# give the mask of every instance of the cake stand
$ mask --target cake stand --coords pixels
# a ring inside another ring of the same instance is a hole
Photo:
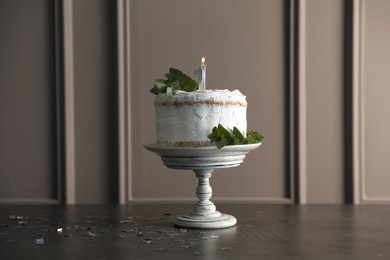
[[[174,222],[177,226],[187,228],[210,229],[227,228],[235,225],[238,222],[234,216],[222,213],[216,210],[214,203],[210,199],[212,195],[212,189],[210,185],[209,179],[215,169],[235,167],[239,166],[243,161],[247,153],[259,147],[261,143],[252,144],[228,146],[219,149],[215,146],[203,147],[160,147],[155,144],[143,145],[146,149],[160,155],[163,162],[168,168],[177,169],[193,170],[198,180],[198,185],[196,191],[198,202],[194,205],[192,213],[175,217]]]

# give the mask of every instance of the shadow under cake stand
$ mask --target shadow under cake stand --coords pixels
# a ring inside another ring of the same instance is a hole
[[[175,217],[174,222],[177,226],[187,228],[210,229],[227,228],[235,225],[238,222],[234,216],[222,213],[216,210],[214,203],[210,199],[212,195],[212,189],[209,182],[209,179],[215,169],[235,167],[239,166],[243,161],[247,153],[259,147],[262,143],[251,144],[228,146],[219,149],[215,146],[203,147],[161,147],[155,144],[143,145],[146,149],[160,155],[163,162],[168,168],[175,169],[193,170],[198,180],[198,185],[196,191],[196,195],[199,200],[194,206],[192,213]]]

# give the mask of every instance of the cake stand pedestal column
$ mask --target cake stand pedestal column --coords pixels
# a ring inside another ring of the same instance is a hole
[[[216,207],[210,199],[212,195],[212,189],[209,182],[209,179],[212,175],[213,169],[204,169],[202,170],[194,170],[195,173],[198,180],[198,185],[196,190],[196,194],[199,200],[193,207],[193,212],[189,214],[176,217],[174,221],[177,226],[188,228],[212,229],[221,228],[225,228],[229,227],[234,226],[237,222],[236,218],[230,215],[221,213],[216,211]]]

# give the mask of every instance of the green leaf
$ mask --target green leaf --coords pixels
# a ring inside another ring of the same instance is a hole
[[[255,138],[251,135],[247,135],[247,140],[248,144],[252,144],[255,143]]]
[[[170,67],[169,69],[169,73],[171,74],[178,75],[183,75],[184,73],[178,69]]]
[[[178,69],[174,68],[169,68],[169,72],[165,74],[165,75],[167,79],[165,80],[156,80],[155,82],[155,86],[149,91],[153,93],[154,94],[168,93],[166,92],[171,90],[166,89],[169,87],[173,90],[180,90],[190,92],[197,90],[199,88],[197,82],[182,72]],[[168,94],[170,95],[172,93],[171,92]],[[176,92],[172,92],[173,94]]]
[[[173,94],[173,91],[171,87],[167,87],[166,92],[167,96],[173,96],[174,92]]]
[[[178,75],[173,73],[166,73],[165,76],[166,76],[168,80],[173,82],[178,80]]]
[[[163,79],[158,79],[154,81],[156,82],[154,83],[161,83],[165,84],[165,80]]]
[[[233,129],[233,133],[231,133],[224,127],[220,124],[217,124],[219,125],[212,128],[212,132],[208,135],[210,142],[216,145],[218,149],[220,149],[225,146],[228,145],[232,145],[253,144],[259,142],[264,138],[259,132],[255,131],[251,131],[247,132],[247,134],[246,139],[243,135],[235,126]]]
[[[217,126],[213,127],[212,132],[213,135],[218,136],[220,135],[220,133],[217,127],[215,127]]]
[[[179,81],[177,81],[173,82],[170,86],[171,88],[175,90],[179,90],[180,88]]]
[[[198,83],[192,79],[188,80],[187,80],[185,84],[182,87],[181,85],[181,90],[188,92],[190,92],[194,91],[198,89]]]
[[[248,134],[249,135],[253,136],[254,138],[257,142],[261,142],[264,138],[265,137],[258,132],[256,131],[249,131]]]
[[[218,129],[220,133],[220,134],[226,138],[231,138],[231,135],[229,131],[220,124],[218,125]]]
[[[153,87],[150,91],[152,93],[157,95],[163,93],[167,92],[166,91],[167,85],[163,82],[159,81],[161,80],[156,80]]]
[[[158,87],[154,86],[153,87],[153,88],[149,90],[150,92],[156,95],[160,94],[160,92],[158,91],[160,91]]]
[[[235,127],[233,129],[233,135],[241,141],[244,140],[244,137],[240,131]]]
[[[220,149],[225,146],[231,141],[227,139],[222,139],[222,140],[216,143],[217,148]]]

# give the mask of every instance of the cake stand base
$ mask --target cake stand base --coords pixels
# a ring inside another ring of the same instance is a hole
[[[177,216],[174,220],[175,225],[182,228],[205,229],[216,229],[232,227],[237,223],[237,219],[233,215],[224,214],[216,210],[214,203],[210,199],[212,196],[212,189],[209,182],[209,179],[215,169],[227,168],[239,166],[243,161],[247,153],[259,147],[261,143],[223,147],[221,150],[214,146],[210,147],[189,148],[165,147],[160,147],[157,145],[145,145],[145,148],[161,156],[161,159],[166,166],[173,169],[180,169],[193,170],[198,180],[198,185],[196,190],[196,194],[198,201],[194,206],[192,212],[188,214]]]
[[[217,212],[219,216],[215,217],[205,216],[201,216],[194,214],[190,214],[176,217],[174,220],[175,225],[179,227],[187,228],[200,229],[213,229],[226,228],[234,226],[237,222],[237,220],[234,216]]]
[[[237,222],[236,218],[230,215],[221,213],[217,211],[215,205],[210,199],[212,195],[212,189],[209,182],[209,179],[212,175],[213,169],[196,169],[194,171],[198,180],[198,186],[196,190],[196,194],[199,200],[194,206],[192,213],[176,217],[174,222],[177,226],[187,228],[210,229],[214,229],[225,228],[229,227],[234,226]]]

